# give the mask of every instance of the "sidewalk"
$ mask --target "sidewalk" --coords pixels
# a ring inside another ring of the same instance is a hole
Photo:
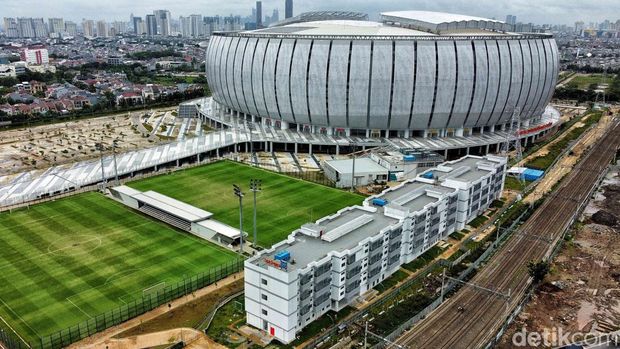
[[[112,337],[118,334],[126,331],[139,325],[143,322],[148,321],[179,307],[187,303],[232,283],[237,280],[243,278],[243,272],[239,272],[197,291],[193,293],[175,300],[170,303],[170,309],[167,303],[144,314],[134,318],[121,324],[107,329],[94,335],[72,344],[66,348],[106,348],[105,344],[115,341]],[[111,349],[116,349],[112,345]]]

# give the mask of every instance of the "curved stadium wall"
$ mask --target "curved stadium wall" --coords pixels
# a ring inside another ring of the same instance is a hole
[[[357,130],[393,130],[422,131],[486,127],[489,132],[509,122],[516,108],[524,124],[540,118],[552,96],[558,73],[558,51],[554,38],[544,34],[468,36],[373,36],[300,35],[243,32],[239,33],[217,33],[213,35],[206,53],[207,78],[215,100],[221,107],[247,115],[299,125]]]

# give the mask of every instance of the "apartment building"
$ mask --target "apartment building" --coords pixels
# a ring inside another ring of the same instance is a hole
[[[290,343],[301,329],[330,310],[338,311],[394,273],[401,265],[412,261],[448,235],[465,227],[467,223],[489,207],[492,201],[500,197],[506,172],[506,158],[488,155],[483,157],[469,156],[449,162],[423,172],[417,177],[365,200],[362,206],[347,207],[334,214],[305,225],[289,235],[287,239],[245,261],[245,300],[247,323],[264,331],[284,343]]]

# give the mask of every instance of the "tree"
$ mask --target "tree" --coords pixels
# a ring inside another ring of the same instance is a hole
[[[535,284],[538,284],[543,281],[546,276],[549,272],[550,268],[549,262],[542,260],[537,262],[532,260],[528,262],[528,271],[530,276],[532,277]]]

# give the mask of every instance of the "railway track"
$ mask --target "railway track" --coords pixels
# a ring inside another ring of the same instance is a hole
[[[477,274],[470,282],[478,286],[492,290],[497,293],[486,291],[480,288],[465,286],[424,320],[397,340],[397,344],[413,348],[483,348],[493,338],[508,315],[518,304],[531,281],[527,269],[527,261],[547,258],[565,230],[569,226],[596,184],[599,176],[609,164],[620,144],[620,123],[616,120],[611,124],[608,132],[598,141],[560,185]]]

